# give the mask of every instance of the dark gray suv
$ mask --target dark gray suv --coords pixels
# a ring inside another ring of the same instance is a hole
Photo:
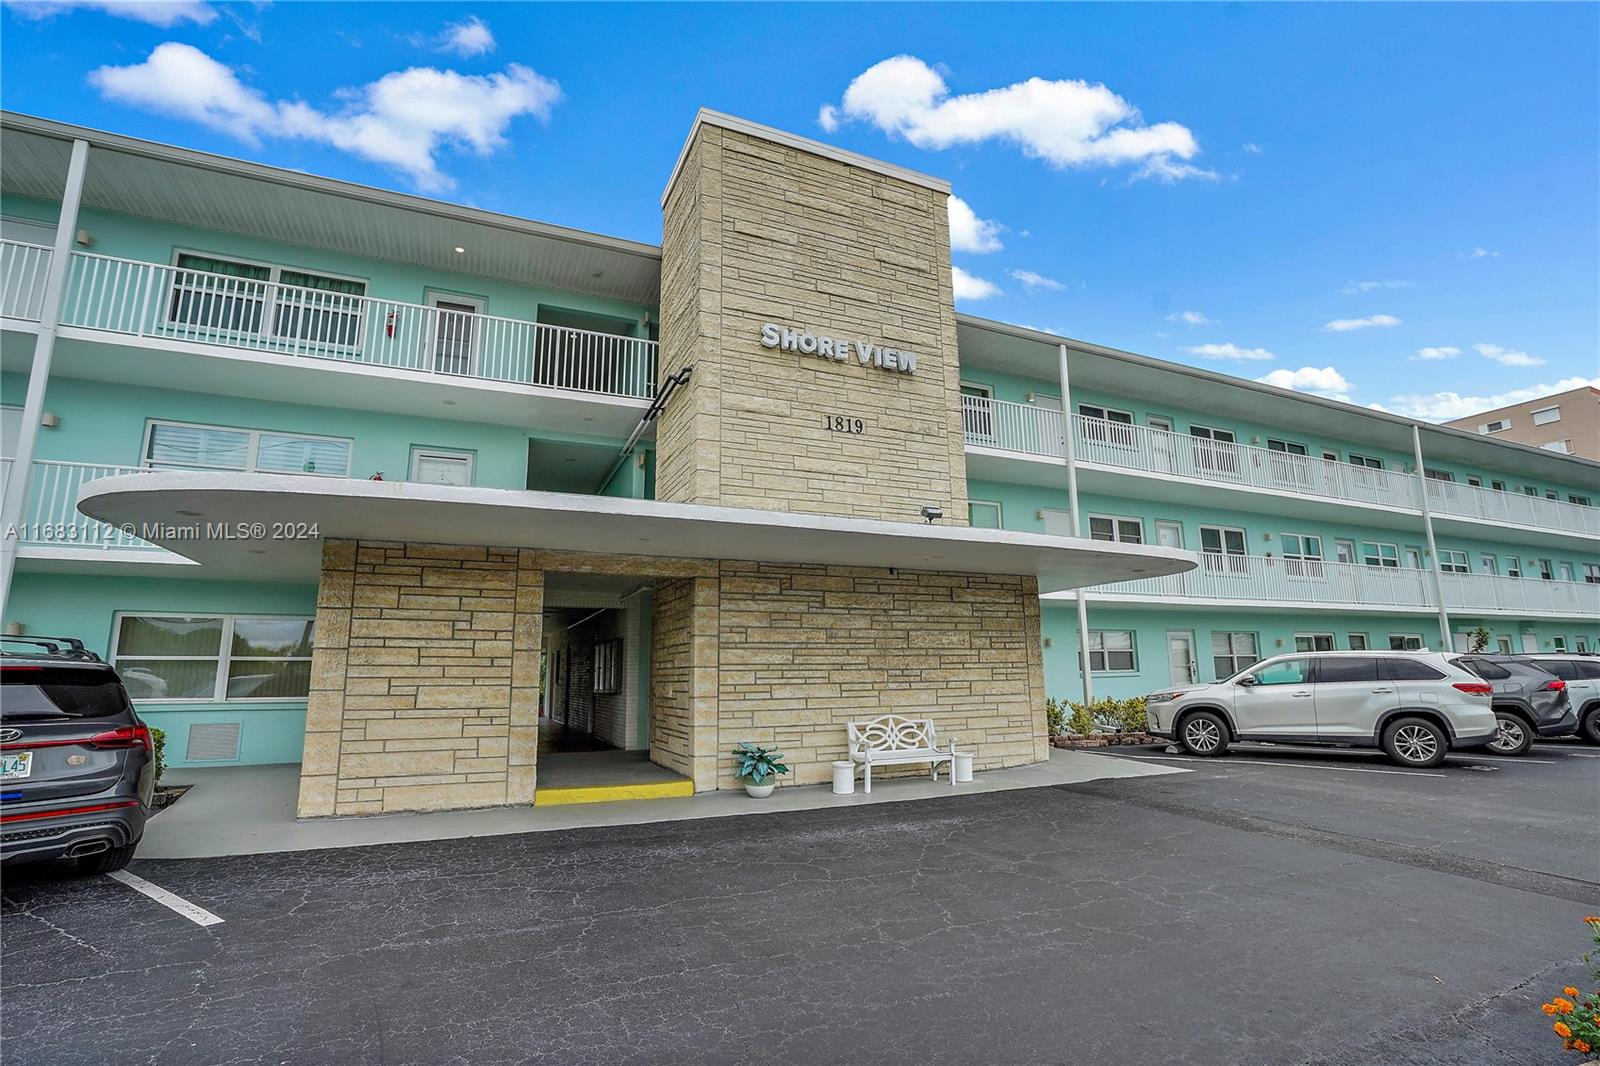
[[[116,672],[73,638],[4,638],[0,648],[0,864],[73,859],[80,874],[99,874],[122,868],[131,860],[149,814],[155,783],[155,766],[151,732],[139,719]]]
[[[1492,753],[1503,755],[1522,755],[1530,749],[1535,738],[1568,735],[1577,729],[1577,720],[1565,682],[1543,666],[1514,656],[1475,653],[1461,656],[1451,661],[1493,685],[1492,704],[1498,723],[1498,733],[1487,747]]]

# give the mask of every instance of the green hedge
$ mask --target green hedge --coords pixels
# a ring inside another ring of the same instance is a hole
[[[1046,707],[1051,735],[1087,735],[1096,731],[1097,725],[1123,731],[1142,732],[1146,727],[1145,711],[1146,701],[1144,697],[1121,699],[1106,697],[1087,705],[1077,702],[1048,699]]]

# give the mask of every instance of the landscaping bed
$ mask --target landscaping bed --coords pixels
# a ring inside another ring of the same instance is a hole
[[[1085,735],[1071,734],[1050,736],[1050,746],[1065,749],[1094,748],[1117,746],[1163,744],[1167,742],[1144,732],[1122,732],[1120,733],[1093,733]]]

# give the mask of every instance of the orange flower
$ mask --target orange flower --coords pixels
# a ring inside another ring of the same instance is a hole
[[[1556,1008],[1554,1004],[1550,1003],[1543,1003],[1541,1008],[1545,1014],[1553,1016],[1556,1012]]]
[[[1553,1029],[1556,1034],[1563,1038],[1570,1038],[1572,1034],[1572,1030],[1564,1022],[1558,1021],[1553,1024]]]
[[[1583,920],[1585,923],[1596,924],[1600,924],[1600,916],[1586,916]]]
[[[1576,1039],[1574,1042],[1575,1049],[1581,1053],[1589,1053],[1592,1047],[1585,1041],[1581,1039]]]
[[[1580,995],[1579,991],[1576,987],[1568,986],[1563,989],[1563,993],[1567,996],[1572,997],[1576,997]]]

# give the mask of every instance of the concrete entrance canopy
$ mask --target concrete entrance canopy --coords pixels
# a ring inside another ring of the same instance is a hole
[[[208,577],[316,577],[321,563],[320,538],[529,548],[636,556],[908,569],[1035,577],[1041,593],[1065,591],[1089,585],[1185,572],[1196,567],[1195,554],[1181,550],[1012,531],[521,490],[506,490],[271,474],[152,472],[99,479],[87,484],[78,499],[81,512],[116,526],[132,525],[140,536],[203,565],[196,572]]]

